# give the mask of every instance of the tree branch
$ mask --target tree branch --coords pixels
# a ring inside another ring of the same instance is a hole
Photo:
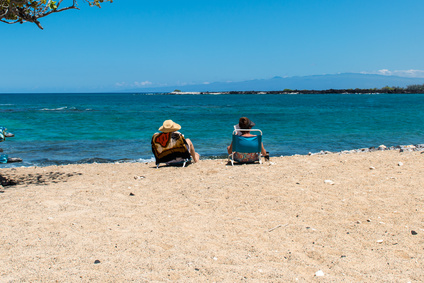
[[[43,30],[44,29],[41,25],[41,23],[37,20],[40,18],[42,18],[49,15],[53,13],[56,13],[71,9],[75,9],[80,10],[79,8],[72,6],[68,7],[67,7],[60,9],[51,10],[43,14],[36,17],[33,22],[34,23],[41,29]]]
[[[75,9],[80,10],[77,6],[77,0],[73,0],[71,6],[60,8],[61,3],[62,4],[63,0],[57,0],[55,1],[51,0],[45,1],[39,0],[0,0],[0,22],[11,24],[29,22],[34,23],[41,29],[43,29],[39,21],[39,19],[47,16],[54,13],[58,13],[66,10]],[[107,2],[113,2],[113,0],[82,0],[87,3],[91,6],[95,6],[100,7],[100,3]]]
[[[42,18],[53,13],[56,13],[61,12],[66,10],[75,9],[80,10],[80,9],[74,6],[71,6],[67,7],[59,9],[51,10],[41,15],[37,16],[37,18]]]

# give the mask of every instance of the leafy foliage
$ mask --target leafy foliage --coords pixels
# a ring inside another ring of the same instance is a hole
[[[292,93],[311,94],[333,94],[337,93],[350,94],[354,94],[358,93],[367,94],[373,93],[374,94],[382,93],[405,94],[420,93],[424,93],[424,84],[420,85],[416,84],[414,85],[410,85],[404,88],[403,87],[393,86],[392,87],[386,86],[379,89],[378,88],[366,89],[358,89],[360,88],[352,89],[338,89],[316,90],[297,90],[285,89],[282,91],[233,91],[225,92],[223,93],[236,94],[256,94],[260,93],[275,94],[288,94]],[[207,92],[200,92],[203,93],[209,93]]]
[[[406,87],[406,91],[416,93],[424,93],[424,84],[422,85],[414,84],[416,85],[410,85]]]
[[[64,7],[61,7],[63,0],[59,0],[55,1],[51,0],[0,0],[0,21],[4,23],[11,24],[29,22],[34,23],[41,29],[43,29],[39,21],[39,19],[54,13],[60,12],[71,9],[79,9],[77,6],[77,0],[72,0],[72,5],[68,5]],[[92,6],[101,7],[101,3],[106,2],[113,2],[113,0],[82,0]]]

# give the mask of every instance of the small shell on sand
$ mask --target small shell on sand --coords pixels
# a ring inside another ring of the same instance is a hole
[[[318,270],[315,274],[315,276],[319,277],[324,276],[324,272],[322,270]]]

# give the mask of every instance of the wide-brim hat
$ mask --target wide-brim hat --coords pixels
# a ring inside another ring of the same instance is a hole
[[[159,131],[167,133],[169,132],[173,132],[177,131],[181,129],[181,127],[180,125],[176,123],[171,120],[166,120],[162,123],[164,124],[159,128]]]

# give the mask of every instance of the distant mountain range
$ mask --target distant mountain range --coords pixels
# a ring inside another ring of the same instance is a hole
[[[258,79],[239,82],[216,82],[208,84],[177,86],[132,89],[127,91],[146,92],[171,92],[177,89],[186,92],[210,92],[233,91],[278,91],[286,89],[299,90],[315,90],[338,89],[353,89],[357,88],[364,89],[381,88],[387,86],[405,87],[409,85],[420,84],[424,84],[424,78],[413,78],[393,76],[353,73],[344,73],[342,74],[318,75],[306,76],[284,77],[276,77],[269,79]]]

